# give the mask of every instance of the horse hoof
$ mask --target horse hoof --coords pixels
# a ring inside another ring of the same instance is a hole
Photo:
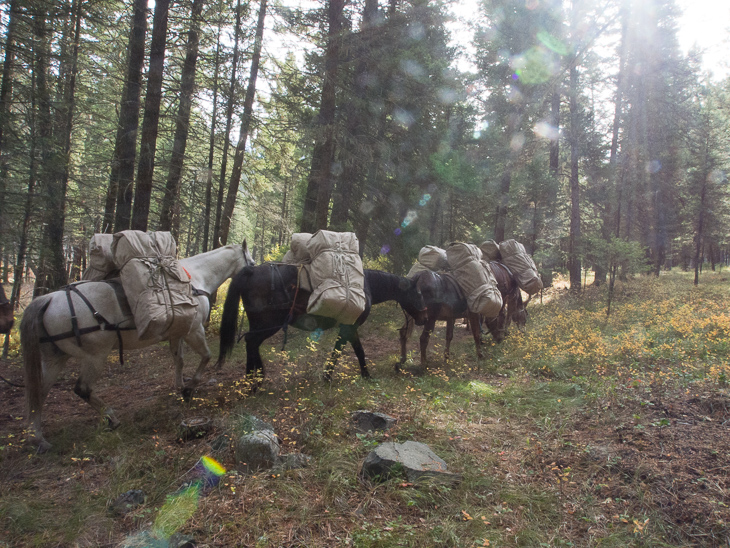
[[[194,389],[189,387],[186,387],[182,389],[181,394],[185,403],[190,403],[192,400]]]

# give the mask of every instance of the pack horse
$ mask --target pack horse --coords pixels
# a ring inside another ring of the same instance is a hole
[[[137,349],[153,345],[166,339],[157,336],[140,340],[125,296],[119,283],[111,281],[82,281],[33,300],[25,311],[20,326],[21,342],[25,367],[25,382],[27,417],[32,436],[41,453],[51,447],[43,437],[41,427],[42,406],[50,390],[70,357],[79,360],[80,372],[73,391],[108,420],[109,427],[116,428],[120,423],[113,410],[106,405],[94,390],[94,385],[102,370],[108,355],[115,349]],[[205,336],[204,326],[210,310],[209,296],[214,294],[222,283],[245,267],[255,264],[244,241],[242,245],[229,245],[179,261],[188,274],[199,303],[195,318],[187,334],[168,338],[175,366],[175,386],[188,399],[201,381],[203,372],[211,357]],[[183,381],[183,340],[200,356],[200,362],[192,378],[186,385]]]

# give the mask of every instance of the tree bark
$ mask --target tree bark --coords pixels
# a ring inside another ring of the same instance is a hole
[[[243,161],[246,144],[252,123],[253,104],[254,100],[263,40],[264,25],[268,0],[260,0],[259,12],[249,78],[245,99],[239,139],[235,152],[231,178],[221,219],[220,235],[215,243],[215,247],[226,245],[241,178]]]
[[[156,0],[153,24],[147,86],[141,135],[140,154],[135,190],[131,229],[146,231],[148,226],[149,211],[150,207],[160,109],[162,97],[162,86],[170,0]]]
[[[313,232],[327,227],[330,200],[332,191],[332,167],[335,151],[334,126],[336,110],[336,84],[339,62],[342,22],[345,0],[329,0],[328,9],[328,39],[325,54],[325,66],[321,100],[317,124],[319,130],[315,143],[302,216],[301,232]]]
[[[575,291],[581,288],[581,266],[580,253],[581,237],[580,212],[579,171],[578,167],[579,157],[579,135],[580,131],[579,125],[578,98],[578,71],[575,61],[570,68],[570,116],[571,120],[570,139],[570,161],[571,165],[570,184],[571,211],[570,218],[569,249],[569,276],[571,290]]]
[[[127,75],[121,101],[115,148],[111,165],[111,175],[106,200],[102,232],[108,233],[125,230],[130,227],[134,170],[136,158],[136,149],[142,81],[142,70],[144,62],[145,40],[147,29],[147,0],[135,0],[133,8],[128,46]]]
[[[220,65],[220,44],[222,21],[221,17],[218,24],[217,39],[214,64],[213,95],[213,102],[211,118],[211,124],[209,140],[209,146],[208,163],[206,177],[205,206],[203,226],[203,252],[207,252],[209,248],[210,224],[210,217],[212,209],[212,193],[213,169],[215,145],[215,134],[217,119],[218,93],[218,84]]]
[[[178,241],[180,224],[180,191],[182,171],[188,135],[190,115],[195,84],[195,71],[198,57],[199,35],[199,19],[203,8],[204,0],[193,0],[190,26],[186,48],[186,55],[181,76],[180,99],[176,122],[176,127],[171,158],[171,162],[161,207],[159,230],[172,232],[173,237]]]
[[[237,69],[239,54],[239,45],[241,30],[241,1],[238,0],[236,11],[235,35],[231,74],[228,99],[226,110],[226,121],[220,175],[218,185],[218,190],[212,248],[216,248],[220,247],[220,240],[221,218],[224,201],[224,195],[228,156],[228,152],[230,144],[230,134],[236,95],[235,91],[237,76]]]

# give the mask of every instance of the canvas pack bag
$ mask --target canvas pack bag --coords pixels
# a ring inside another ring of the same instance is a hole
[[[526,251],[523,245],[515,240],[512,239],[503,241],[499,244],[502,261],[512,272],[515,276],[518,286],[529,295],[533,295],[539,292],[543,287],[542,281],[536,266],[532,258]]]
[[[502,257],[501,256],[499,245],[493,240],[486,240],[479,246],[481,250],[483,255],[487,261],[501,261]]]
[[[115,265],[119,269],[122,284],[135,320],[138,335],[141,340],[156,337],[169,338],[175,336],[185,336],[189,331],[197,313],[198,301],[193,295],[190,276],[178,261],[175,241],[169,232],[146,232],[134,230],[127,230],[114,234],[111,249]]]
[[[503,301],[495,278],[489,265],[483,260],[480,248],[473,244],[463,243],[452,243],[446,250],[449,265],[452,273],[467,297],[467,305],[470,311],[491,318],[498,316],[502,308]]]
[[[82,276],[82,280],[95,281],[101,281],[108,278],[113,277],[118,274],[118,270],[114,262],[111,250],[113,239],[113,235],[99,233],[92,236],[89,242],[89,265]]]
[[[366,302],[364,287],[364,272],[359,252],[359,241],[353,232],[337,232],[321,230],[313,234],[307,242],[307,247],[311,260],[309,271],[313,290],[308,303],[307,312],[336,319],[340,324],[353,324],[365,310]]]
[[[293,233],[291,237],[291,242],[290,249],[283,257],[282,262],[289,264],[309,264],[311,261],[310,253],[307,245],[312,236],[312,233]]]
[[[419,262],[414,263],[414,264],[406,275],[407,279],[414,279],[417,274],[421,272],[432,272],[432,270],[428,268]]]
[[[426,245],[419,250],[418,262],[430,270],[435,271],[439,271],[447,269],[449,265],[447,255],[445,250],[433,245]]]

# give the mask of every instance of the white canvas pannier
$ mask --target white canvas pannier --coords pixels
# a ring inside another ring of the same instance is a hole
[[[489,318],[496,317],[502,308],[502,298],[498,288],[496,280],[488,264],[482,258],[482,252],[476,245],[465,243],[453,243],[446,250],[449,265],[454,276],[467,297],[467,306],[471,312],[477,313]]]
[[[111,249],[115,265],[120,271],[121,281],[135,320],[138,335],[141,340],[156,337],[169,338],[173,336],[184,336],[188,333],[197,313],[198,301],[193,295],[189,275],[177,260],[175,242],[170,232],[146,232],[134,230],[128,230],[114,234]]]
[[[93,235],[89,242],[89,265],[82,275],[82,280],[97,281],[101,281],[117,272],[117,267],[115,266],[111,250],[111,246],[113,241],[113,235],[99,233]]]
[[[526,251],[522,244],[513,239],[503,241],[499,244],[500,252],[502,256],[502,261],[513,273],[520,289],[531,295],[538,293],[543,287],[542,281],[536,266],[532,258]]]
[[[311,260],[309,271],[313,291],[309,299],[307,313],[334,318],[341,324],[353,324],[365,310],[366,302],[364,287],[364,272],[359,252],[359,241],[353,232],[338,232],[319,230],[306,242]]]
[[[486,240],[479,246],[485,259],[488,261],[501,261],[502,257],[501,256],[499,245],[493,240]]]
[[[436,246],[430,245],[426,245],[419,250],[418,262],[430,270],[435,271],[445,270],[449,267],[446,251]]]

